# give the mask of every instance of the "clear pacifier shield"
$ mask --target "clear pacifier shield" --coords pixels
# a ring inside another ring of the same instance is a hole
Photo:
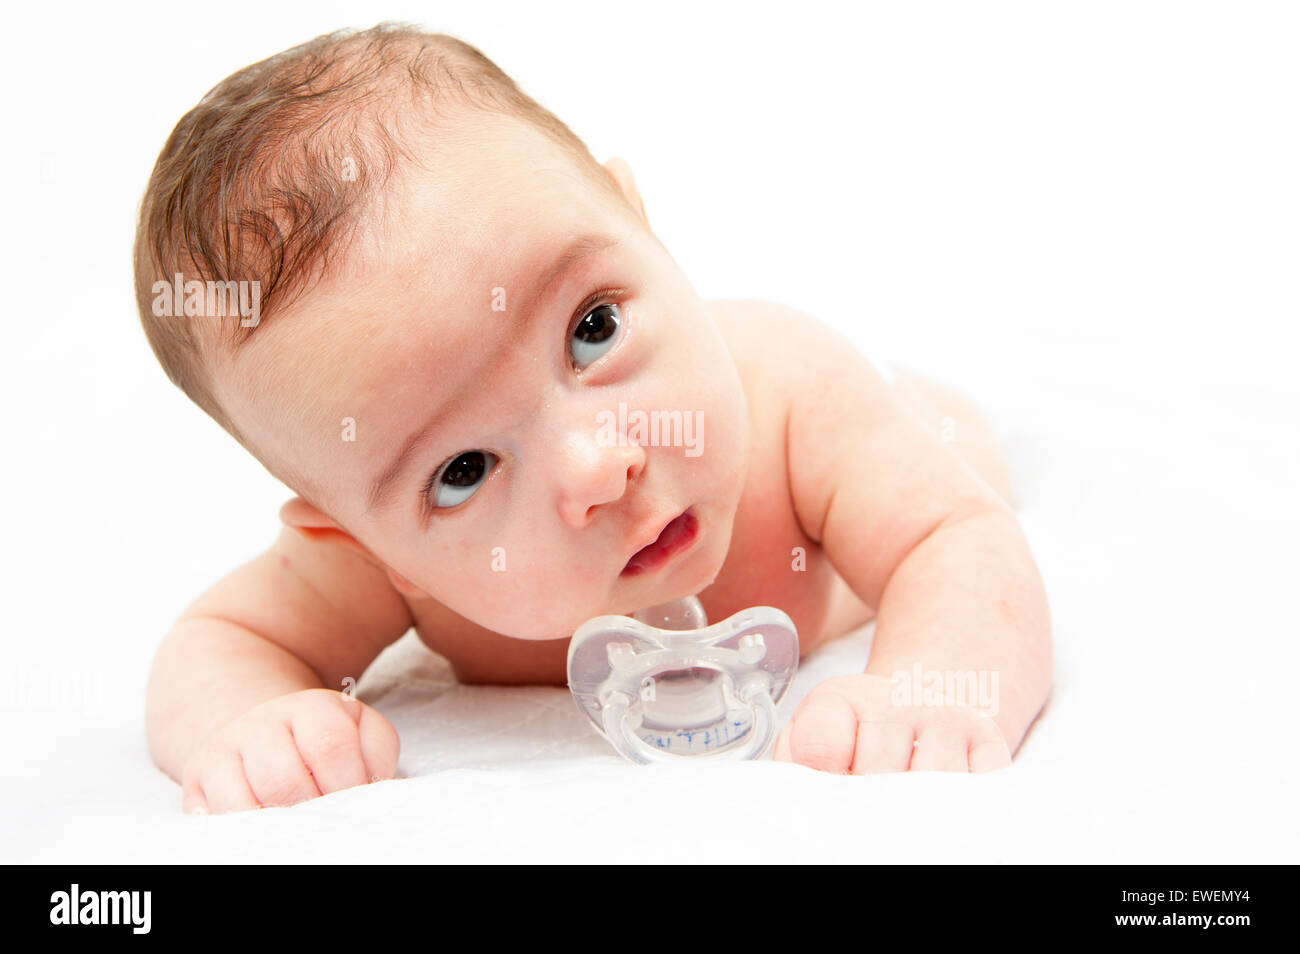
[[[587,621],[572,635],[568,655],[568,683],[577,704],[622,755],[639,763],[694,757],[752,759],[761,756],[774,737],[775,707],[790,685],[798,665],[798,640],[794,624],[784,612],[768,606],[750,607],[712,626],[692,626],[706,620],[697,598],[691,597],[636,613],[637,618],[612,614]]]

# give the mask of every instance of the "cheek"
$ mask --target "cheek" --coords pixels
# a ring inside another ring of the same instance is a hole
[[[710,351],[690,368],[691,377],[681,382],[679,400],[685,408],[699,409],[695,418],[703,434],[703,448],[709,454],[730,455],[740,453],[748,444],[749,431],[748,410],[742,386],[728,352]]]
[[[699,461],[703,461],[718,491],[737,490],[747,468],[751,450],[751,431],[748,405],[737,377],[725,377],[712,380],[709,392],[700,396],[707,409],[698,418],[702,426]]]
[[[433,596],[449,608],[477,624],[512,637],[524,639],[546,639],[571,635],[573,618],[580,623],[589,615],[582,615],[599,595],[570,561],[545,542],[545,535],[520,531],[495,542],[487,540],[465,547],[456,562],[442,565],[452,568],[438,579]]]
[[[521,639],[550,639],[570,636],[576,627],[593,615],[599,615],[600,607],[592,600],[598,595],[572,570],[558,569],[552,565],[534,572],[513,569],[502,574],[508,584],[493,594],[479,594],[486,597],[475,604],[478,623],[497,632]]]

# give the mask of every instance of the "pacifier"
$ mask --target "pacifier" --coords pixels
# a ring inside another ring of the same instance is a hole
[[[640,764],[691,758],[740,760],[760,758],[773,738],[777,705],[793,680],[799,657],[797,630],[787,614],[770,606],[753,606],[709,627],[700,599],[691,596],[653,606],[628,616],[608,615],[587,620],[572,636],[567,659],[568,685],[578,706],[621,755]]]

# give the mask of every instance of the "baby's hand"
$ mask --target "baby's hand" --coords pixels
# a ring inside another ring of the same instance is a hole
[[[349,787],[393,777],[399,753],[399,739],[391,723],[371,707],[340,692],[321,688],[289,693],[256,706],[215,733],[188,761],[182,771],[182,810],[193,813],[217,813],[291,804]]]
[[[801,704],[778,738],[773,757],[775,761],[791,761],[825,771],[844,774],[929,770],[979,772],[1010,766],[1011,755],[1003,734],[990,716],[972,707],[956,705],[895,705],[891,698],[893,685],[889,678],[871,674],[833,677],[817,685]]]

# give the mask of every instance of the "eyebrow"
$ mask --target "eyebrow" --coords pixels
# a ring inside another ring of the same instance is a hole
[[[569,242],[541,273],[537,282],[524,300],[519,312],[523,315],[523,322],[518,329],[518,334],[524,333],[531,325],[538,309],[558,282],[572,269],[585,260],[618,244],[618,239],[602,233],[586,233]],[[367,513],[384,505],[391,496],[397,482],[413,458],[417,449],[449,411],[450,407],[441,407],[405,439],[399,451],[388,465],[372,483],[368,499]]]

